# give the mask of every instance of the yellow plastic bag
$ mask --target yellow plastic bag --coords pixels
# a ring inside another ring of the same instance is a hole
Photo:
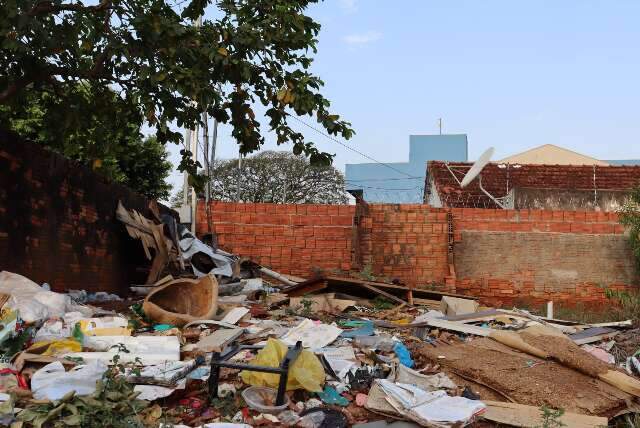
[[[57,356],[55,355],[82,351],[82,345],[74,339],[69,338],[67,339],[63,339],[35,342],[26,351],[30,353],[40,354],[46,356]]]
[[[313,392],[322,392],[325,379],[325,371],[319,359],[311,351],[303,350],[295,361],[290,367],[288,375],[287,385],[286,390],[304,389]],[[282,341],[274,339],[268,339],[267,343],[263,349],[259,351],[255,358],[248,363],[250,364],[271,367],[278,367],[286,355],[288,348]],[[240,375],[243,381],[248,384],[258,386],[265,386],[277,388],[280,376],[277,374],[249,371],[242,371]]]

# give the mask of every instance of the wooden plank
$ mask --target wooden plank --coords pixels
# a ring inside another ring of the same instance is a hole
[[[467,334],[471,334],[485,337],[490,335],[491,329],[468,325],[456,322],[448,321],[440,319],[431,319],[424,322],[429,326],[443,329]]]
[[[414,305],[422,306],[426,306],[430,308],[437,309],[439,310],[440,306],[440,301],[436,300],[427,299],[423,299],[414,297],[413,299]]]
[[[356,284],[366,284],[388,291],[396,291],[400,294],[405,295],[410,288],[405,286],[402,286],[386,283],[362,280],[357,278],[330,276],[323,277],[327,280],[330,287],[332,282]],[[452,293],[416,288],[411,289],[414,298],[427,298],[434,296],[447,296],[463,298],[467,299],[478,300],[478,298],[473,296],[468,296]]]
[[[486,401],[482,400],[487,406],[486,412],[481,416],[485,419],[501,424],[505,424],[517,427],[534,427],[543,426],[542,411],[537,407],[513,403]],[[605,417],[592,416],[573,413],[564,413],[559,419],[565,428],[599,428],[608,426],[608,419]]]
[[[371,291],[375,293],[393,301],[400,304],[407,305],[409,303],[405,301],[374,286],[367,284],[358,284],[358,285]]]
[[[268,277],[276,280],[279,281],[287,286],[291,287],[297,285],[297,283],[287,278],[279,273],[269,269],[265,267],[260,267],[259,269],[260,273]]]
[[[592,327],[594,328],[589,328],[578,333],[572,334],[568,337],[579,345],[597,342],[600,341],[612,338],[617,335],[619,331],[612,329],[604,327]]]
[[[634,326],[632,320],[624,320],[626,321],[612,322],[608,322],[589,324],[590,327],[630,327]]]
[[[472,313],[459,315],[449,316],[445,317],[444,320],[451,321],[461,322],[465,323],[481,321],[492,320],[498,316],[502,316],[505,314],[495,309],[491,309]]]
[[[210,335],[203,338],[196,344],[196,349],[205,352],[222,352],[225,347],[244,333],[244,329],[240,328],[236,328],[234,329],[221,329],[217,330]]]
[[[290,297],[297,297],[323,290],[327,288],[327,284],[324,278],[314,278],[298,284],[293,286],[282,289],[282,292]]]

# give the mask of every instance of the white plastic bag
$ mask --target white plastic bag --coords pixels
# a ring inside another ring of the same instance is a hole
[[[71,302],[70,298],[63,294],[47,291],[34,282],[23,276],[3,270],[0,274],[0,293],[11,294],[11,298],[8,304],[11,308],[18,310],[20,318],[26,322],[29,323],[63,316],[68,306]]]
[[[107,367],[103,362],[97,360],[85,365],[77,366],[66,372],[61,362],[57,361],[49,364],[43,367],[34,374],[31,380],[31,388],[35,399],[41,400],[45,399],[52,400],[58,400],[71,391],[75,391],[77,395],[86,395],[94,393],[96,389],[96,382],[100,380]]]

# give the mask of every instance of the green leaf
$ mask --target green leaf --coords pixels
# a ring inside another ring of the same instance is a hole
[[[83,419],[81,415],[77,414],[74,414],[63,418],[62,421],[65,425],[70,426],[77,426],[81,425]]]

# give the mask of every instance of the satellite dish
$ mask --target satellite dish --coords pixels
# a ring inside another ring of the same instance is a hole
[[[460,183],[460,186],[463,188],[470,184],[478,175],[487,164],[490,160],[494,152],[494,148],[490,147],[484,152],[472,166],[466,174]]]

